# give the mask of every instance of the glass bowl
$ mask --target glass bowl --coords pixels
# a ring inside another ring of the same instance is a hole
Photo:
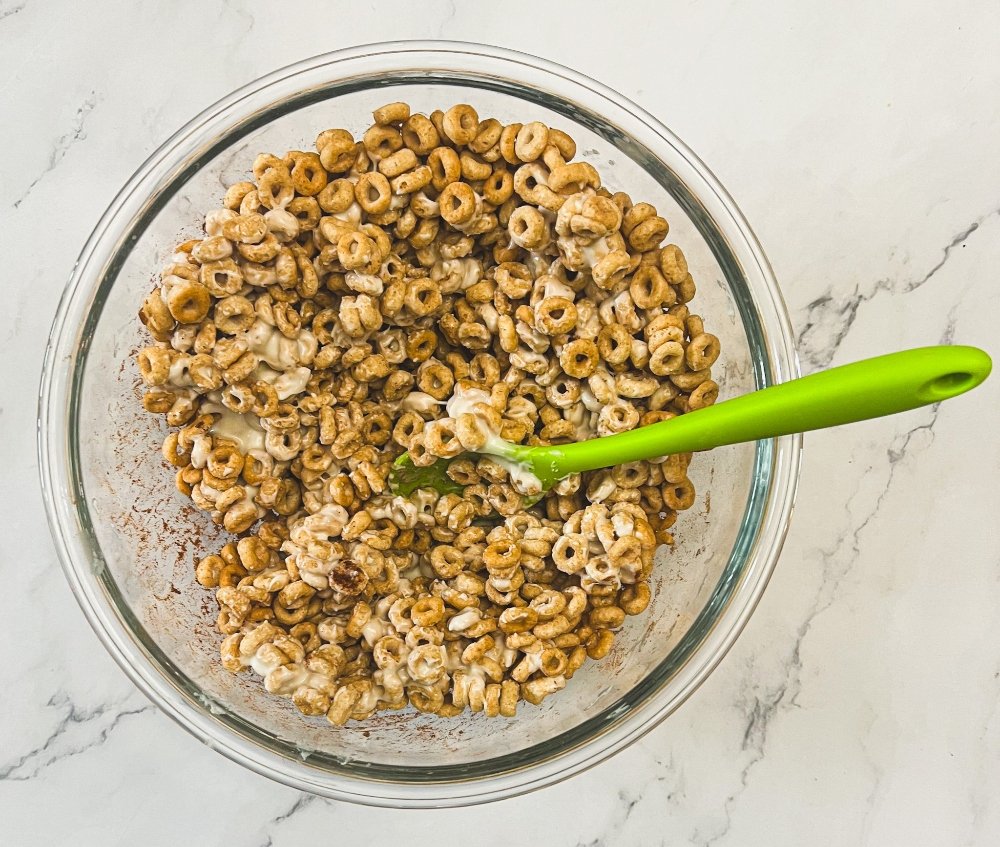
[[[640,737],[678,707],[715,667],[751,615],[774,566],[787,528],[797,479],[801,441],[798,436],[729,447],[696,456],[691,472],[699,500],[676,524],[677,545],[658,551],[650,609],[628,621],[606,660],[586,663],[566,689],[537,707],[522,704],[514,720],[491,719],[467,713],[449,721],[405,710],[338,728],[321,719],[304,719],[288,701],[265,694],[257,678],[230,675],[219,663],[212,597],[194,581],[195,560],[222,543],[223,533],[177,493],[159,454],[163,420],[141,410],[132,352],[144,343],[136,312],[158,268],[177,242],[199,234],[203,212],[218,205],[224,187],[243,178],[257,152],[310,147],[320,129],[341,125],[358,134],[370,124],[372,108],[392,100],[407,100],[416,112],[464,101],[505,122],[537,119],[571,132],[582,159],[597,165],[607,185],[654,204],[672,225],[669,240],[683,247],[700,290],[694,303],[723,345],[715,375],[725,398],[797,376],[790,323],[768,263],[740,211],[704,165],[658,121],[622,96],[572,70],[522,54],[479,45],[443,42],[368,45],[323,55],[280,70],[232,94],[195,118],[152,155],[117,196],[84,247],[58,309],[46,354],[40,400],[40,467],[49,522],[67,578],[92,627],[123,670],[159,707],[203,742],[249,768],[302,790],[357,802],[398,807],[461,805],[516,795],[554,782],[601,761]]]

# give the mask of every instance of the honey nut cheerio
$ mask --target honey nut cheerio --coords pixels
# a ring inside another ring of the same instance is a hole
[[[522,700],[534,705],[562,689],[585,662],[606,657],[626,616],[640,614],[650,603],[649,579],[657,546],[670,543],[676,514],[694,503],[688,453],[568,477],[542,496],[538,479],[489,452],[497,440],[548,445],[622,432],[712,404],[719,393],[711,371],[721,349],[690,305],[696,288],[680,247],[663,243],[669,227],[653,206],[607,190],[593,165],[573,161],[577,146],[568,134],[535,121],[505,126],[463,103],[425,116],[393,102],[374,111],[374,123],[358,138],[340,127],[320,132],[314,150],[261,155],[204,220],[204,237],[179,244],[138,313],[154,343],[137,353],[145,409],[165,415],[169,430],[161,449],[180,491],[238,539],[197,563],[197,581],[217,594],[222,663],[229,671],[256,673],[269,693],[289,698],[302,713],[341,724],[409,706],[447,718],[466,710],[511,718]],[[390,494],[390,464],[405,450],[418,465],[453,457],[448,474],[465,489],[459,496],[421,489],[407,499]]]

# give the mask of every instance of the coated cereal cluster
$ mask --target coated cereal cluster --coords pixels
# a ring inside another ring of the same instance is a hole
[[[538,122],[503,124],[463,103],[425,116],[393,102],[378,109],[360,141],[344,128],[320,132],[315,151],[257,156],[250,180],[234,184],[204,220],[205,237],[180,244],[139,313],[155,343],[137,353],[147,411],[164,414],[171,429],[162,446],[180,491],[239,539],[199,561],[196,579],[217,595],[224,667],[257,672],[269,692],[290,698],[305,715],[324,715],[335,724],[406,706],[448,717],[470,710],[512,717],[520,700],[535,704],[562,688],[586,660],[604,658],[626,616],[641,613],[651,600],[648,581],[657,545],[674,543],[669,528],[696,495],[687,474],[689,453],[566,478],[533,506],[531,486],[494,458],[474,455],[492,436],[527,444],[551,444],[626,431],[711,404],[719,392],[710,372],[720,345],[688,307],[696,288],[680,248],[664,242],[669,225],[653,206],[605,189],[594,166],[573,160],[577,145],[566,133]],[[407,499],[388,491],[389,466],[405,450],[418,465],[453,457],[449,475],[465,490],[443,496],[423,488]]]

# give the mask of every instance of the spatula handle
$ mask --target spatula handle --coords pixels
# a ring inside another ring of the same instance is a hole
[[[863,360],[776,385],[668,420],[623,433],[572,444],[544,448],[544,455],[532,456],[531,464],[559,478],[570,473],[598,469],[639,460],[825,428],[898,413],[960,395],[980,384],[991,371],[991,360],[984,351],[969,346],[939,346],[914,349]]]

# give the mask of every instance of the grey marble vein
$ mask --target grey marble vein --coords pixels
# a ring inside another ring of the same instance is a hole
[[[748,786],[752,771],[764,759],[770,724],[782,708],[800,708],[797,698],[801,688],[802,646],[816,619],[834,603],[837,582],[851,566],[849,562],[844,569],[825,578],[819,594],[797,629],[789,657],[786,662],[784,675],[773,688],[762,695],[754,694],[751,702],[742,705],[748,716],[741,742],[741,750],[751,755],[741,768],[739,788],[727,797],[723,807],[725,820],[721,828],[711,836],[697,842],[700,847],[709,847],[725,838],[731,828],[731,806]],[[919,431],[932,434],[941,406],[936,404],[931,407],[928,419],[901,434],[886,450],[887,478],[873,506],[849,533],[841,534],[833,551],[820,553],[827,567],[849,542],[853,561],[860,551],[860,536],[879,513],[886,496],[894,489],[893,480],[899,462],[907,456],[911,441]],[[957,320],[954,307],[948,315],[939,343],[946,344],[953,342]],[[874,795],[880,781],[876,777],[872,791]]]
[[[447,12],[442,18],[437,30],[436,34],[438,38],[446,38],[450,35],[446,31],[449,25],[454,22],[457,12],[456,0],[447,0],[446,5]]]
[[[866,729],[861,732],[859,740],[860,748],[866,764],[871,772],[871,785],[865,799],[865,808],[862,820],[862,830],[867,833],[876,814],[880,797],[883,791],[885,782],[885,771],[878,761],[878,757],[871,748],[868,742],[872,731],[873,720]]]
[[[122,708],[113,704],[100,704],[90,709],[78,708],[63,692],[58,692],[49,699],[46,705],[66,712],[46,739],[39,745],[15,759],[0,766],[0,780],[24,781],[38,777],[40,773],[51,766],[68,758],[80,755],[104,743],[124,719],[156,709],[151,703],[132,708]],[[88,730],[96,729],[96,734],[80,742],[71,743],[60,749],[59,743],[65,739],[68,732],[82,727]]]
[[[21,195],[12,205],[14,209],[18,209],[45,176],[52,172],[60,163],[71,148],[77,143],[87,138],[85,126],[88,117],[94,110],[102,98],[96,91],[91,91],[76,111],[70,130],[58,138],[52,147],[46,167],[32,181]]]
[[[995,208],[977,218],[957,233],[942,247],[941,257],[928,271],[913,279],[899,280],[880,278],[864,290],[859,284],[848,294],[838,294],[839,286],[831,284],[825,292],[807,305],[802,327],[797,336],[797,348],[802,359],[815,368],[827,367],[833,360],[841,344],[853,327],[860,308],[881,293],[908,294],[920,288],[932,279],[948,262],[955,248],[962,244],[990,218],[1000,214],[1000,208]]]
[[[693,843],[700,847],[710,847],[726,838],[732,829],[733,819],[733,807],[741,795],[748,787],[753,770],[764,757],[769,725],[785,697],[790,683],[783,681],[772,695],[763,700],[756,696],[743,734],[741,750],[749,754],[749,758],[740,768],[738,788],[727,795],[721,807],[723,822],[711,835],[702,835],[700,828],[692,834]]]
[[[256,847],[273,847],[273,830],[277,827],[291,818],[299,812],[321,799],[317,796],[302,792],[293,804],[285,811],[272,818],[265,823],[263,827],[265,831],[264,840],[256,845]]]
[[[814,367],[819,368],[828,366],[853,325],[860,307],[882,291],[892,291],[892,285],[888,279],[877,280],[869,291],[863,292],[856,285],[853,292],[845,296],[838,296],[833,285],[825,293],[808,304],[804,324],[797,337],[797,348],[801,358]]]
[[[23,10],[27,4],[23,3],[7,8],[0,8],[0,21],[17,14]]]
[[[860,536],[875,517],[879,514],[884,501],[889,492],[894,490],[893,481],[900,462],[909,455],[911,442],[920,433],[928,435],[928,448],[934,437],[934,430],[942,405],[938,403],[931,406],[926,420],[910,428],[895,439],[886,450],[888,473],[885,483],[872,508],[852,532],[852,550],[855,555],[860,555]],[[943,345],[950,344],[954,341],[957,319],[956,313],[957,307],[953,307],[948,314],[945,327],[941,334],[938,343]]]
[[[245,8],[236,0],[223,0],[223,5],[227,8],[234,12],[237,16],[245,21],[245,34],[249,34],[253,31],[256,21],[254,14]]]
[[[790,683],[786,680],[776,686],[775,691],[767,692],[764,697],[754,694],[753,703],[750,707],[746,725],[743,732],[741,743],[741,751],[749,752],[758,757],[762,756],[767,739],[768,728],[771,720],[784,700]],[[789,669],[794,671],[796,656],[793,652],[793,659]]]

